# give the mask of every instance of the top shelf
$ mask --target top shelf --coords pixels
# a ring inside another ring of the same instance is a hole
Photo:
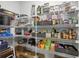
[[[67,11],[61,10],[53,11],[51,12],[39,15],[32,15],[32,17],[39,16],[39,17],[43,15],[49,15],[49,14],[58,12],[61,13],[62,12],[67,13],[78,12],[79,12],[79,8],[77,8],[74,10]]]

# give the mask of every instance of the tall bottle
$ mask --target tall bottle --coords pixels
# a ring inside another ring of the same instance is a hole
[[[37,9],[37,15],[40,15],[41,13],[41,6],[38,6]]]
[[[35,15],[35,5],[32,5],[31,14],[32,16]]]
[[[50,33],[52,33],[52,37],[55,37],[56,29],[54,28],[52,28],[52,32]]]

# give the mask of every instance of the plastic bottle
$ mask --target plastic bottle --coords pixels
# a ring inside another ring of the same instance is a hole
[[[37,8],[37,15],[40,15],[41,13],[41,8],[40,4]]]

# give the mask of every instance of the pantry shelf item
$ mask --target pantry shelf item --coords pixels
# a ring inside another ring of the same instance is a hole
[[[7,37],[5,36],[10,37],[14,35],[10,32],[10,28],[0,28],[0,37]]]
[[[16,57],[19,58],[33,58],[35,56],[35,52],[29,51],[26,47],[22,46],[16,46],[15,48],[16,52],[15,50],[16,54]],[[19,48],[20,48],[20,49],[19,50]]]
[[[13,54],[13,50],[10,48],[9,48],[5,49],[5,50],[0,52],[0,58],[5,58],[11,55],[15,55]]]
[[[76,56],[78,56],[78,51],[73,45],[63,44],[56,44],[56,48],[55,51],[68,54]]]
[[[8,42],[3,40],[0,40],[0,52],[8,48]]]

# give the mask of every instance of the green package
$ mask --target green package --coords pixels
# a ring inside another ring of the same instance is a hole
[[[51,40],[49,39],[48,38],[45,44],[45,49],[48,50],[50,49],[51,45]]]

